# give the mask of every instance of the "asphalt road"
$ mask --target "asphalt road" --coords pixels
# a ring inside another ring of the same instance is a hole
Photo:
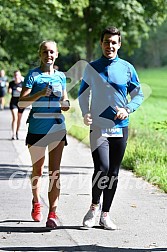
[[[84,251],[88,252],[92,251],[113,252],[144,252],[167,251],[167,195],[163,193],[155,187],[140,178],[136,178],[131,172],[121,169],[119,183],[118,187],[111,211],[111,216],[120,229],[115,231],[103,230],[97,223],[95,227],[91,229],[82,228],[82,220],[90,205],[91,197],[91,177],[93,170],[93,165],[89,148],[68,135],[68,145],[64,150],[61,166],[61,191],[58,209],[58,214],[60,221],[60,227],[52,231],[48,231],[45,227],[48,209],[47,192],[48,183],[47,160],[42,181],[41,198],[43,205],[42,209],[44,217],[42,223],[36,223],[31,220],[31,203],[32,197],[29,177],[31,173],[31,162],[27,148],[24,143],[26,134],[26,118],[28,114],[28,110],[24,111],[20,134],[20,140],[11,141],[11,115],[9,109],[0,111],[0,215],[0,251]]]

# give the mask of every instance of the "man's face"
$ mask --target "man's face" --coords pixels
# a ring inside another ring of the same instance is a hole
[[[116,57],[118,49],[120,48],[121,44],[121,42],[119,42],[119,36],[117,35],[105,34],[102,42],[101,43],[102,51],[104,56],[110,59],[114,59]]]

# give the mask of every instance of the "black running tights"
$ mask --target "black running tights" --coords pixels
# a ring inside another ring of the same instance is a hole
[[[94,166],[94,172],[92,178],[92,203],[97,204],[100,202],[100,197],[103,192],[103,198],[102,211],[109,212],[116,190],[118,181],[118,175],[120,166],[125,152],[128,136],[128,126],[123,129],[123,137],[108,137],[108,138],[100,136],[98,131],[92,130],[90,134],[90,141]]]

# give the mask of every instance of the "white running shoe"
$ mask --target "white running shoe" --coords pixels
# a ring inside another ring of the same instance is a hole
[[[99,224],[104,227],[104,229],[112,230],[116,230],[117,228],[117,227],[112,221],[110,218],[109,213],[107,212],[101,212],[101,215]]]
[[[94,205],[96,204],[92,204],[90,207],[89,211],[88,211],[84,217],[83,222],[83,226],[90,228],[92,228],[95,224],[96,218],[98,215],[101,208],[101,205],[100,204]]]

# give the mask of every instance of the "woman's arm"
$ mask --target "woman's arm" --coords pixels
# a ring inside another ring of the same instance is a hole
[[[66,90],[63,90],[62,100],[60,102],[61,106],[61,110],[66,111],[70,109],[70,103],[68,99],[68,95]]]
[[[12,90],[9,86],[8,88],[8,93],[11,94],[12,94]]]
[[[18,107],[25,108],[29,106],[34,102],[40,98],[41,97],[46,96],[50,96],[52,91],[48,86],[48,84],[44,89],[32,95],[30,95],[31,91],[31,89],[26,87],[23,87],[21,92],[18,105],[20,106]]]
[[[23,87],[18,87],[15,89],[19,92],[21,92],[22,88]]]

